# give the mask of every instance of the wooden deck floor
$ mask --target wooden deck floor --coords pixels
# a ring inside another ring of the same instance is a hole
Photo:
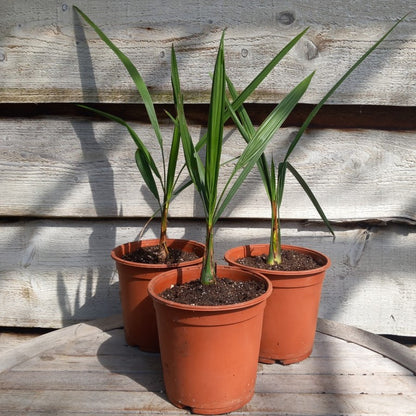
[[[76,325],[40,336],[0,355],[0,415],[124,415],[128,414],[161,415],[187,415],[187,411],[175,408],[167,401],[164,391],[159,355],[146,353],[125,344],[121,321],[118,316],[104,320]],[[234,415],[416,415],[416,353],[409,348],[369,333],[329,321],[320,320],[313,355],[301,363],[288,366],[259,364],[256,392],[252,401]]]

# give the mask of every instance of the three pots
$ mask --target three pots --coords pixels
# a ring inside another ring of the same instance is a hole
[[[301,271],[272,271],[249,267],[240,265],[237,260],[244,257],[268,254],[269,244],[258,244],[237,247],[227,251],[224,257],[228,264],[254,272],[261,273],[271,281],[273,288],[272,294],[268,300],[264,315],[263,328],[260,350],[259,361],[265,363],[281,362],[283,364],[290,364],[306,359],[312,352],[315,335],[322,285],[326,271],[331,265],[330,259],[322,253],[302,247],[282,245],[282,249],[293,250],[310,255],[322,266],[316,269]]]
[[[178,239],[168,239],[167,242],[168,247],[194,253],[198,255],[198,259],[173,265],[137,263],[123,259],[123,256],[136,250],[141,247],[146,247],[158,245],[160,241],[157,239],[130,242],[119,246],[113,249],[110,256],[115,260],[119,277],[120,291],[125,337],[128,345],[139,347],[141,350],[151,352],[159,352],[159,346],[155,314],[152,302],[148,295],[147,288],[149,281],[156,276],[168,270],[190,266],[202,263],[205,245],[194,241]]]
[[[240,408],[252,398],[256,379],[258,358],[264,309],[272,290],[270,282],[263,275],[227,266],[217,266],[217,274],[219,278],[229,278],[235,280],[249,280],[258,279],[267,282],[267,291],[262,295],[249,301],[237,304],[220,306],[195,306],[181,304],[164,299],[159,294],[172,285],[200,278],[201,265],[168,271],[152,279],[148,286],[149,293],[153,300],[155,309],[159,334],[161,358],[165,385],[168,398],[177,407],[190,409],[193,413],[206,414],[216,414],[229,412]]]

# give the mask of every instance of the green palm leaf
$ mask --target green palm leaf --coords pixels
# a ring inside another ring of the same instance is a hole
[[[312,191],[309,187],[306,182],[295,168],[288,162],[287,161],[287,165],[286,165],[288,169],[293,175],[297,180],[313,204],[315,208],[321,217],[323,221],[333,236],[335,237],[335,235],[330,223],[318,202]]]
[[[296,86],[271,113],[252,136],[243,128],[240,132],[245,139],[247,145],[237,162],[235,167],[224,189],[220,199],[221,203],[218,208],[215,215],[216,221],[220,217],[227,206],[249,173],[261,157],[271,139],[289,115],[304,93],[307,89],[314,74],[314,72]],[[228,104],[228,108],[234,120],[237,121],[235,113],[230,104]],[[228,191],[228,187],[239,170],[240,172],[232,185]],[[240,122],[239,126],[242,126]]]
[[[287,54],[298,42],[310,28],[306,28],[289,42],[266,66],[250,83],[238,97],[234,101],[231,106],[235,109],[238,109],[246,100],[257,88],[260,84],[268,75],[271,71]],[[227,120],[230,116],[226,111],[225,115]]]
[[[257,161],[265,149],[268,143],[276,131],[283,123],[293,110],[296,105],[307,89],[315,72],[313,72],[296,86],[266,118],[257,130],[254,136],[248,143],[236,166],[236,170],[253,160]]]
[[[241,93],[240,95],[236,96],[233,102],[232,107],[236,111],[258,87],[274,68],[300,40],[308,30],[310,28],[307,28],[300,33],[285,45],[285,46],[266,66],[249,84]],[[205,143],[207,138],[207,134],[205,134],[200,140],[195,147],[198,152],[201,149]],[[227,107],[224,113],[224,123],[231,117],[231,113]]]
[[[221,39],[219,50],[217,56],[212,84],[211,95],[208,119],[208,124],[206,150],[205,173],[205,180],[207,192],[207,198],[209,202],[209,211],[213,216],[217,200],[217,193],[219,173],[222,150],[223,132],[223,118],[225,102],[225,76],[224,53],[224,32]]]
[[[152,99],[148,90],[140,74],[129,58],[124,54],[114,44],[101,30],[88,16],[77,7],[73,6],[74,8],[93,29],[97,34],[117,56],[124,65],[133,80],[146,108],[151,124],[154,130],[162,151],[163,153],[163,141]]]
[[[162,178],[152,157],[147,148],[133,129],[129,125],[129,124],[122,119],[118,117],[97,109],[84,105],[79,105],[79,107],[89,110],[95,113],[118,123],[126,128],[137,146],[137,149],[135,153],[135,158],[137,166],[146,184],[160,205],[161,201],[154,177],[155,175],[163,186]]]
[[[313,109],[305,121],[302,125],[298,132],[287,151],[285,158],[286,161],[291,154],[305,131],[313,119],[325,103],[333,94],[351,73],[373,52],[385,39],[396,27],[399,24],[405,19],[407,15],[405,15],[388,30],[381,38],[358,59],[346,72],[334,85],[322,99]]]

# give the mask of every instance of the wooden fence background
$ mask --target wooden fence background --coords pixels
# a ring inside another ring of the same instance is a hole
[[[139,1],[80,0],[76,2],[136,64],[158,104],[163,133],[169,142],[172,129],[163,111],[172,104],[170,85],[170,46],[175,44],[191,129],[195,138],[204,131],[209,97],[210,77],[221,32],[225,27],[227,72],[240,91],[289,40],[309,25],[308,33],[251,98],[248,108],[258,124],[295,84],[316,69],[316,74],[307,95],[268,149],[277,157],[284,150],[303,118],[350,65],[405,13],[411,14],[349,79],[320,112],[291,160],[308,182],[337,230],[335,242],[326,231],[313,207],[293,178],[288,178],[283,209],[283,242],[305,246],[326,252],[334,263],[324,283],[320,316],[383,334],[416,335],[416,5],[414,0],[356,2],[352,1],[211,1],[205,0]],[[131,79],[116,57],[76,14],[70,1],[37,0],[5,0],[0,6],[0,326],[58,327],[119,312],[118,279],[109,253],[115,245],[136,239],[143,225],[156,208],[135,167],[133,141],[123,128],[78,109],[75,103],[90,103],[126,118],[150,147],[155,142]],[[259,175],[254,171],[218,225],[216,255],[219,263],[226,248],[251,242],[266,242],[269,234],[269,208]],[[204,231],[201,204],[191,188],[171,206],[170,236],[201,240]],[[243,143],[232,125],[226,127],[225,158],[238,155]],[[144,238],[158,235],[155,221],[145,233]]]

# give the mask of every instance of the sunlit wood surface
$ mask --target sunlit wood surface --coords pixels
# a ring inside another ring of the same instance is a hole
[[[165,395],[159,355],[146,353],[125,344],[121,321],[118,316],[104,320],[75,325],[38,337],[0,355],[0,415],[117,415],[121,414],[170,415],[184,415],[189,413],[171,405]],[[416,378],[413,372],[416,367],[416,354],[406,347],[354,328],[329,321],[320,320],[313,353],[311,357],[301,363],[288,366],[259,364],[255,394],[250,403],[232,414],[245,415],[414,415],[416,407]],[[385,356],[352,342],[336,337],[341,336],[367,345],[372,349],[381,351]],[[326,335],[322,332],[331,333],[337,336]]]

